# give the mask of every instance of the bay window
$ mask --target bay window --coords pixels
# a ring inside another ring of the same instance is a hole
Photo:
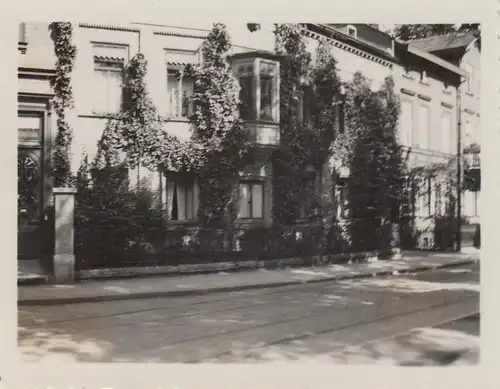
[[[278,56],[271,54],[264,54],[260,52],[249,52],[245,53],[239,53],[232,56],[233,71],[239,81],[240,91],[239,95],[240,105],[240,117],[245,120],[263,121],[277,123],[279,119],[279,67]]]
[[[258,181],[252,182],[246,181],[248,182],[241,182],[239,185],[238,219],[259,219],[264,217],[263,213],[264,201],[264,183]]]

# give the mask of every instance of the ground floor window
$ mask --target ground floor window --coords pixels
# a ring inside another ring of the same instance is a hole
[[[259,218],[263,218],[264,198],[264,182],[241,182],[239,185],[239,189],[238,218],[243,219]]]
[[[185,177],[178,175],[167,175],[166,182],[167,207],[169,220],[180,221],[195,220],[198,206],[197,195],[198,197],[197,183],[195,177]]]
[[[338,217],[343,219],[349,217],[349,208],[348,193],[348,189],[346,184],[341,184],[336,186],[336,195],[337,213]]]

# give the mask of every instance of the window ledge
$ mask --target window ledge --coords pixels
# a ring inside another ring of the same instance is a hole
[[[261,225],[265,224],[265,219],[263,218],[237,218],[235,221],[235,223],[243,225],[244,224],[257,224]]]
[[[472,97],[475,95],[473,94],[475,93],[471,92],[466,91],[465,94]]]
[[[259,120],[253,119],[246,119],[248,120],[243,120],[243,123],[256,124],[272,125],[279,126],[279,122],[272,120],[265,120],[257,119]]]
[[[414,80],[413,76],[407,74],[403,74],[402,76],[407,79],[412,80]]]
[[[190,220],[174,220],[168,219],[168,224],[171,226],[181,225],[186,226],[196,226],[198,225],[198,221],[194,219]]]
[[[108,119],[113,117],[118,114],[103,113],[91,112],[93,113],[88,113],[78,114],[78,117],[87,118],[93,118]]]
[[[27,42],[18,42],[18,49],[22,54],[26,54],[27,48],[27,44],[28,46]]]
[[[419,84],[426,86],[430,86],[430,83],[428,82],[420,81]]]
[[[168,116],[164,119],[168,122],[172,122],[189,123],[190,121],[190,119],[189,118],[181,117],[170,117]]]
[[[451,92],[453,91],[444,89],[443,88],[442,93],[450,95],[453,93]]]

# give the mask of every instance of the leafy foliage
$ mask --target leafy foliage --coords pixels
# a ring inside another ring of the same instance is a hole
[[[54,145],[52,168],[55,180],[54,184],[58,187],[68,187],[74,185],[74,178],[71,173],[71,144],[73,137],[72,129],[66,119],[66,110],[73,107],[73,99],[71,81],[71,76],[77,51],[72,42],[73,29],[71,23],[67,22],[52,22],[49,27],[51,31],[51,36],[54,42],[55,53],[57,58],[56,65],[56,73],[54,77],[51,81],[55,94],[52,102],[53,108],[57,116],[57,132]]]
[[[391,33],[394,37],[402,40],[421,39],[436,35],[446,35],[456,33],[465,33],[472,31],[479,35],[480,31],[480,24],[463,24],[459,25],[449,24],[402,24],[395,27]]]
[[[349,168],[350,174],[347,180],[349,215],[347,228],[352,246],[359,250],[369,250],[387,248],[390,243],[390,225],[402,200],[402,191],[405,172],[401,149],[396,136],[398,127],[399,101],[394,91],[394,85],[391,78],[387,78],[382,88],[376,92],[372,91],[367,81],[360,73],[356,73],[352,81],[347,83],[344,107],[346,126],[345,133],[338,137],[332,145],[332,151],[341,164]]]
[[[201,65],[187,67],[186,74],[194,80],[193,103],[196,108],[191,120],[194,125],[193,146],[189,152],[193,150],[201,150],[202,160],[197,172],[200,182],[200,206],[199,215],[202,225],[220,225],[230,228],[236,216],[233,201],[234,186],[243,167],[250,148],[245,129],[239,116],[239,85],[227,60],[227,56],[231,47],[231,42],[225,24],[215,24],[202,46],[203,61]]]

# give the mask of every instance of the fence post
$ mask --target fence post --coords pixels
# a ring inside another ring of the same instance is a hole
[[[54,264],[54,271],[55,283],[60,284],[67,284],[74,283],[75,279],[74,233],[74,219],[75,197],[77,190],[74,188],[53,188],[55,207],[55,217],[54,221],[55,225]]]

